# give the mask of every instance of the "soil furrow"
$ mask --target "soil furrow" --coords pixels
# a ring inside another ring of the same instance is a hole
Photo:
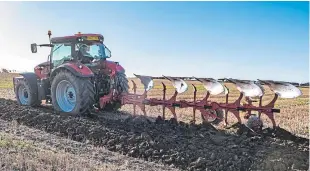
[[[0,170],[53,170],[53,168],[57,168],[57,170],[81,170],[115,171],[119,170],[134,171],[138,171],[143,170],[147,171],[164,170],[178,170],[162,165],[148,162],[116,153],[110,151],[102,147],[95,147],[88,143],[82,143],[70,140],[70,139],[59,137],[40,130],[29,128],[22,125],[18,125],[15,121],[9,122],[0,119],[0,153],[3,154],[0,158]],[[22,164],[26,162],[26,166]]]
[[[4,99],[0,99],[0,118],[9,121],[15,120],[21,124],[55,134],[59,136],[66,137],[79,142],[92,144],[98,146],[103,146],[111,151],[115,151],[129,156],[143,159],[147,161],[161,162],[181,169],[192,170],[251,170],[255,169],[264,170],[290,170],[295,169],[304,170],[308,170],[308,161],[309,145],[308,140],[296,137],[288,133],[283,130],[278,132],[276,137],[264,136],[249,136],[246,130],[237,134],[227,134],[222,131],[217,130],[207,125],[191,125],[183,123],[178,123],[172,120],[168,121],[157,120],[153,122],[142,116],[134,117],[129,116],[125,119],[113,119],[108,117],[78,118],[67,116],[61,116],[48,111],[48,109],[39,109],[17,106],[15,101]]]

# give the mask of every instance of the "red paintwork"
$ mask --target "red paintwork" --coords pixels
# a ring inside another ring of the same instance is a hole
[[[44,79],[48,77],[50,72],[50,62],[43,62],[35,67],[34,70],[35,74],[41,79]],[[58,67],[64,66],[68,66],[72,68],[76,71],[82,75],[86,76],[89,75],[93,75],[93,72],[86,66],[82,64],[70,63],[65,63],[61,65]],[[82,67],[81,69],[77,66],[82,65]]]
[[[136,106],[140,107],[144,115],[146,114],[145,105],[155,106],[159,105],[163,106],[163,118],[165,118],[165,108],[167,107],[172,113],[176,120],[175,105],[176,105],[180,108],[186,108],[190,107],[193,108],[193,112],[194,114],[193,118],[193,122],[195,122],[195,116],[196,110],[199,110],[206,119],[211,116],[211,117],[221,119],[214,115],[215,114],[210,113],[204,108],[205,106],[211,109],[216,110],[221,109],[225,111],[225,123],[227,126],[227,116],[228,112],[232,112],[238,120],[239,123],[241,123],[240,110],[247,111],[248,115],[253,111],[259,111],[259,118],[261,113],[265,113],[269,118],[272,122],[274,129],[276,126],[272,109],[274,109],[274,105],[277,99],[277,93],[273,100],[269,102],[270,103],[262,107],[262,99],[260,97],[259,106],[254,106],[249,98],[247,98],[247,103],[243,104],[240,104],[243,97],[243,95],[241,92],[237,100],[231,103],[228,103],[228,93],[226,96],[226,103],[211,102],[207,101],[210,95],[211,94],[207,93],[206,97],[199,101],[196,100],[196,95],[197,89],[193,84],[194,90],[194,101],[189,101],[181,100],[177,101],[176,98],[178,94],[176,91],[173,96],[168,100],[166,100],[166,87],[163,83],[163,98],[161,99],[152,98],[148,99],[146,90],[142,95],[136,94],[136,89],[137,87],[134,81],[132,81],[134,86],[133,87],[134,93],[125,94],[121,96],[122,105],[129,104],[134,104],[134,115],[136,112]]]
[[[70,61],[69,63],[65,63],[59,66],[59,67],[64,66],[68,66],[72,68],[79,73],[84,76],[90,75],[94,75],[93,74],[92,70],[88,68],[88,67],[83,64],[71,63]],[[80,66],[81,64],[82,68],[77,67]]]
[[[41,79],[43,79],[47,78],[50,71],[50,62],[49,61],[41,63],[34,68],[34,71],[37,76]]]
[[[117,64],[113,61],[106,60],[106,62],[105,60],[106,66],[105,64],[106,68],[110,69],[111,71],[112,76],[114,76],[116,72],[123,71],[124,69],[121,65]]]
[[[106,104],[112,100],[113,96],[113,92],[111,89],[109,94],[104,96],[99,99],[100,105],[101,110]]]

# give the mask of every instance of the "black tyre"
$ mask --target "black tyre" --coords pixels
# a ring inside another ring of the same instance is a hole
[[[70,72],[65,70],[63,70],[56,75],[53,80],[51,85],[51,89],[52,103],[54,108],[57,112],[64,113],[72,115],[79,115],[83,114],[88,111],[92,108],[95,101],[94,96],[95,98],[95,93],[93,85],[90,79],[77,77]]]
[[[218,118],[210,116],[209,116],[207,120],[206,119],[203,115],[201,115],[203,122],[207,122],[213,124],[213,125],[217,125],[222,121],[224,117],[224,113],[222,109],[213,110],[211,109],[205,109],[208,111],[213,114],[217,114],[216,115]]]
[[[121,94],[125,92],[126,93],[128,93],[129,89],[128,79],[127,78],[125,74],[126,73],[120,72],[119,71],[116,75],[115,80],[115,86],[118,93]]]
[[[129,91],[129,86],[127,77],[126,77],[125,73],[121,72],[118,72],[115,77],[115,89],[117,94],[128,93]],[[103,110],[108,111],[114,111],[118,110],[121,106],[121,101],[112,101],[114,102],[107,103]]]
[[[17,102],[19,105],[30,106],[36,106],[41,104],[41,101],[38,100],[37,91],[36,89],[29,84],[27,80],[21,79],[23,80],[21,80],[17,82],[15,94],[16,94]]]

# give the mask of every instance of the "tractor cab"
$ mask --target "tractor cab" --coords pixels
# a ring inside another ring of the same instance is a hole
[[[111,51],[103,44],[104,38],[102,35],[98,34],[84,34],[78,33],[73,36],[59,37],[55,37],[51,39],[51,44],[53,45],[50,56],[53,67],[56,67],[62,64],[67,61],[79,61],[85,64],[86,63],[90,63],[95,60],[99,60],[109,58],[111,57]]]
[[[79,62],[86,65],[90,64],[95,61],[104,60],[111,57],[111,51],[107,47],[107,46],[103,44],[104,38],[101,34],[81,34],[80,32],[71,36],[57,37],[50,38],[51,32],[49,31],[48,33],[50,41],[50,44],[43,44],[39,45],[35,44],[31,44],[31,49],[32,53],[37,53],[37,46],[43,47],[41,46],[51,47],[51,52],[49,56],[48,61],[40,64],[35,67],[35,73],[41,77],[41,78],[45,78],[49,76],[50,71],[67,62]]]

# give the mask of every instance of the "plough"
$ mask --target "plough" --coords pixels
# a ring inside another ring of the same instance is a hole
[[[289,83],[269,80],[260,80],[256,81],[232,79],[226,78],[223,80],[234,84],[240,93],[238,98],[233,102],[229,104],[229,89],[220,81],[210,78],[199,78],[193,77],[192,79],[202,83],[207,92],[204,98],[200,100],[197,99],[197,88],[194,83],[192,85],[194,90],[193,95],[193,101],[177,100],[177,95],[185,92],[189,89],[187,83],[180,77],[172,77],[168,76],[158,77],[153,77],[133,74],[140,80],[144,87],[144,91],[143,94],[136,94],[137,88],[136,82],[132,80],[133,86],[133,93],[126,94],[122,96],[122,105],[129,104],[133,104],[133,113],[136,114],[136,106],[138,106],[146,116],[145,105],[153,106],[162,105],[162,118],[165,119],[166,107],[170,110],[176,120],[177,118],[175,108],[193,108],[193,118],[191,122],[195,123],[196,119],[196,110],[200,111],[201,115],[203,121],[212,123],[213,124],[218,124],[224,120],[224,125],[228,126],[227,118],[228,112],[231,112],[237,119],[240,124],[242,123],[240,116],[240,111],[246,112],[245,119],[247,119],[253,115],[252,111],[258,111],[258,118],[260,118],[261,114],[265,114],[271,121],[274,129],[276,125],[274,113],[280,113],[280,109],[273,108],[278,98],[295,98],[303,94],[297,87],[296,87]],[[170,81],[175,89],[174,94],[169,98],[166,97],[166,86],[162,81],[163,91],[162,99],[152,98],[148,98],[147,94],[154,86],[153,79],[165,79]],[[265,91],[261,84],[267,85],[274,93],[273,99],[266,105],[262,105],[262,101]],[[225,95],[225,103],[208,101],[211,95],[216,96],[221,94]],[[257,106],[253,105],[254,99],[258,97],[259,99],[259,105]],[[241,101],[244,96],[246,103],[241,104]],[[223,117],[223,110],[225,115]]]

